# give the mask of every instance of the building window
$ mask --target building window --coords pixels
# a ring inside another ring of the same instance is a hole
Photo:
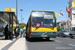
[[[74,13],[74,17],[75,19],[75,15]]]

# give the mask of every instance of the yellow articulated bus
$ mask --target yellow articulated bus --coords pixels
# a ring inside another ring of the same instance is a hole
[[[31,39],[32,38],[46,38],[48,41],[51,37],[54,38],[56,37],[57,28],[56,25],[56,20],[55,13],[52,11],[42,11],[38,10],[40,11],[36,10],[32,10],[27,24],[26,29],[26,37]]]

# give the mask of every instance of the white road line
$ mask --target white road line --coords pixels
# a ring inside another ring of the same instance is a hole
[[[73,46],[75,47],[75,45],[71,44],[68,45]]]
[[[62,43],[62,42],[58,40],[54,40],[57,42]]]

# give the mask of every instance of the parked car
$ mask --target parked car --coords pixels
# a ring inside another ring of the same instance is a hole
[[[64,34],[66,37],[69,37],[70,31],[65,31]]]
[[[68,37],[70,32],[69,31],[61,30],[56,33],[58,37]]]

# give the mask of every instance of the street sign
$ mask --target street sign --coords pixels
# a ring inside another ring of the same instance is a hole
[[[16,9],[14,8],[5,8],[5,12],[16,12]]]
[[[13,24],[13,27],[16,27],[17,25],[18,24]]]
[[[16,12],[16,9],[15,8],[11,8],[11,12]]]
[[[10,12],[10,8],[5,8],[5,12]]]

